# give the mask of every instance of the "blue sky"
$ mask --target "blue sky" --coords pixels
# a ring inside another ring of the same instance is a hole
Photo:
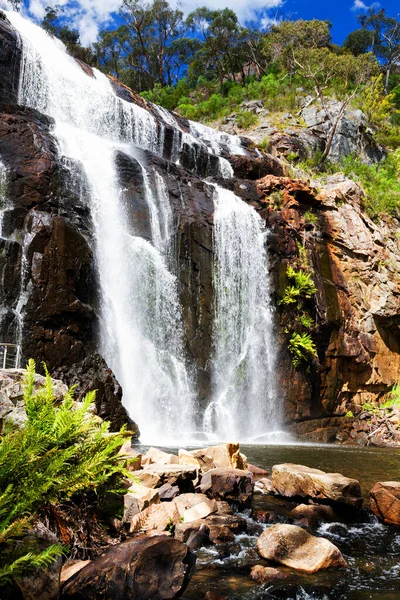
[[[334,42],[341,44],[349,32],[357,27],[357,15],[362,14],[372,4],[373,0],[233,0],[181,0],[180,4],[183,11],[187,13],[197,7],[206,5],[210,8],[220,9],[228,6],[237,12],[243,25],[249,20],[254,20],[265,24],[275,17],[313,19],[329,19],[333,24],[332,32]],[[99,30],[104,27],[108,28],[112,26],[113,16],[119,7],[121,0],[24,0],[25,10],[32,19],[41,20],[44,15],[46,7],[58,4],[64,6],[71,25],[80,31],[82,44],[89,44],[95,40]],[[400,13],[399,0],[382,0],[378,6],[385,8],[388,14],[395,16]],[[170,5],[178,6],[178,0],[170,0]],[[0,0],[0,6],[5,4],[8,0]]]

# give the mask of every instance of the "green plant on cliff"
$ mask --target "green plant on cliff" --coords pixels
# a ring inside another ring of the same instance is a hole
[[[301,269],[300,270],[296,270],[289,266],[286,273],[287,277],[291,282],[285,289],[283,296],[280,302],[285,305],[296,304],[301,297],[306,298],[311,298],[316,291],[316,288],[312,280],[311,274]]]
[[[295,367],[299,366],[302,361],[309,362],[312,357],[317,357],[317,350],[315,344],[312,339],[310,334],[306,333],[299,333],[293,332],[289,340],[288,348],[292,356],[292,362]]]
[[[42,552],[25,544],[23,538],[39,511],[43,512],[60,502],[90,491],[98,492],[106,485],[119,486],[119,479],[128,474],[118,453],[128,434],[124,431],[110,434],[109,424],[98,419],[90,410],[95,393],[88,393],[81,404],[74,402],[70,390],[59,405],[55,405],[51,378],[46,369],[46,381],[44,387],[35,391],[35,362],[30,360],[27,367],[24,386],[24,398],[27,420],[20,428],[8,423],[0,439],[0,586],[34,568],[44,568],[64,551],[62,545],[54,545]]]
[[[400,408],[400,385],[397,384],[392,387],[389,398],[386,402],[380,405],[380,408],[384,409],[388,409],[390,410],[396,408]]]

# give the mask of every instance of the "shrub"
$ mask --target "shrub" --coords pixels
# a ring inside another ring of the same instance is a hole
[[[58,407],[54,405],[52,381],[47,371],[45,387],[34,392],[35,364],[31,359],[27,367],[24,389],[24,398],[27,420],[20,429],[8,423],[0,441],[0,586],[34,568],[43,568],[63,552],[63,546],[55,545],[43,552],[27,547],[21,542],[17,543],[31,526],[34,515],[52,505],[88,491],[97,491],[108,483],[116,484],[119,478],[127,473],[117,453],[128,434],[123,431],[119,433],[109,433],[109,424],[101,421],[89,411],[96,393],[90,391],[80,405],[75,404],[70,391]]]
[[[374,218],[382,214],[390,214],[398,217],[400,206],[400,149],[389,154],[387,158],[378,164],[370,165],[365,164],[353,156],[345,157],[342,162],[342,166],[344,174],[360,182],[366,194],[365,208],[369,215]]]
[[[191,120],[195,120],[199,118],[199,111],[197,107],[195,105],[191,104],[180,104],[177,108],[177,112],[183,116],[184,117]]]
[[[267,136],[266,136],[257,144],[257,148],[267,153],[270,147],[270,138]]]
[[[250,128],[258,123],[258,118],[256,114],[252,112],[247,110],[244,111],[240,111],[237,116],[236,121],[239,128],[244,129]]]

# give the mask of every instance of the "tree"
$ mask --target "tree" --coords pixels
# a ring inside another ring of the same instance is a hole
[[[371,7],[365,15],[359,17],[360,24],[364,30],[369,31],[372,37],[371,49],[384,63],[384,67],[386,75],[385,80],[385,92],[388,94],[390,74],[393,68],[400,60],[400,21],[396,18],[390,17],[386,15],[385,9],[377,10]]]
[[[129,80],[129,84],[139,91],[153,88],[156,83],[163,85],[171,85],[177,82],[180,74],[185,45],[182,41],[185,37],[186,29],[182,11],[172,9],[166,0],[152,0],[148,2],[141,0],[123,0],[121,14],[125,21],[126,25],[115,32],[115,36],[107,38],[103,35],[109,54],[111,50],[110,45],[114,40],[117,44],[117,53],[123,58],[125,75]],[[188,39],[187,44],[188,51],[192,46]],[[106,68],[111,63],[103,63]]]
[[[264,45],[264,51],[272,62],[282,61],[286,67],[292,56],[293,51],[302,48],[326,48],[330,47],[331,41],[331,35],[330,30],[332,25],[329,21],[311,20],[304,20],[300,19],[296,21],[283,21],[278,25],[272,27],[270,33],[266,35]]]
[[[216,77],[219,81],[221,86],[225,79],[237,80],[237,76],[242,70],[247,53],[245,52],[247,31],[241,27],[236,14],[228,8],[221,10],[211,10],[203,6],[189,14],[186,22],[194,34],[200,37],[202,44],[194,56],[190,66],[190,76],[194,79],[202,75],[210,79]]]
[[[349,34],[345,40],[343,44],[343,48],[351,52],[355,56],[359,56],[360,54],[367,53],[371,48],[373,41],[373,33],[366,29],[357,29]]]

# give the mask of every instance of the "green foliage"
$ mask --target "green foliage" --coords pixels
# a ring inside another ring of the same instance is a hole
[[[301,362],[309,362],[312,358],[317,356],[317,350],[315,345],[312,339],[310,334],[306,333],[300,333],[293,332],[289,340],[288,348],[292,356],[292,362],[295,367],[299,366]]]
[[[309,209],[304,215],[305,220],[308,224],[309,223],[315,224],[317,221],[318,220],[316,215],[311,211]]]
[[[365,402],[362,406],[362,410],[371,414],[378,414],[379,410],[371,404],[367,402]]]
[[[389,399],[384,403],[379,406],[383,409],[387,409],[391,410],[395,408],[400,408],[400,385],[396,385],[392,388]]]
[[[362,109],[365,114],[370,125],[378,126],[386,123],[391,113],[394,109],[395,103],[395,98],[394,94],[386,94],[383,83],[383,75],[382,73],[377,76],[372,78],[370,83],[366,88],[364,92],[364,102]]]
[[[352,411],[348,411],[345,416],[347,418],[354,418],[354,415]]]
[[[243,129],[247,129],[257,124],[259,119],[258,118],[256,114],[250,111],[243,110],[238,113],[236,121],[239,128]]]
[[[302,326],[307,329],[311,329],[315,324],[314,321],[311,316],[307,313],[302,313],[299,317],[299,321]]]
[[[285,305],[296,304],[299,298],[311,298],[317,290],[312,280],[311,274],[303,270],[295,270],[290,266],[289,266],[286,273],[287,277],[293,283],[286,287],[280,303]]]
[[[353,156],[349,156],[343,159],[341,166],[345,175],[359,181],[366,193],[365,208],[369,215],[374,218],[382,214],[390,214],[398,217],[400,209],[400,148],[394,152],[389,153],[388,157],[380,163],[372,165],[365,164]]]
[[[101,421],[89,411],[95,397],[93,392],[88,393],[80,405],[75,404],[69,391],[59,406],[55,406],[51,379],[46,369],[46,381],[43,388],[34,392],[35,364],[31,359],[27,367],[23,394],[27,420],[20,429],[10,424],[0,438],[0,564],[0,585],[32,568],[43,568],[64,550],[59,546],[54,546],[42,553],[16,541],[25,534],[37,512],[51,505],[89,491],[98,491],[107,484],[116,484],[119,478],[127,474],[118,452],[127,434],[122,431],[118,433],[109,433],[109,423]]]
[[[273,192],[269,195],[269,201],[270,205],[274,210],[278,210],[282,207],[283,201],[283,192],[282,190],[278,190]]]
[[[270,138],[268,137],[264,137],[257,145],[257,147],[261,150],[267,153],[270,147]]]

